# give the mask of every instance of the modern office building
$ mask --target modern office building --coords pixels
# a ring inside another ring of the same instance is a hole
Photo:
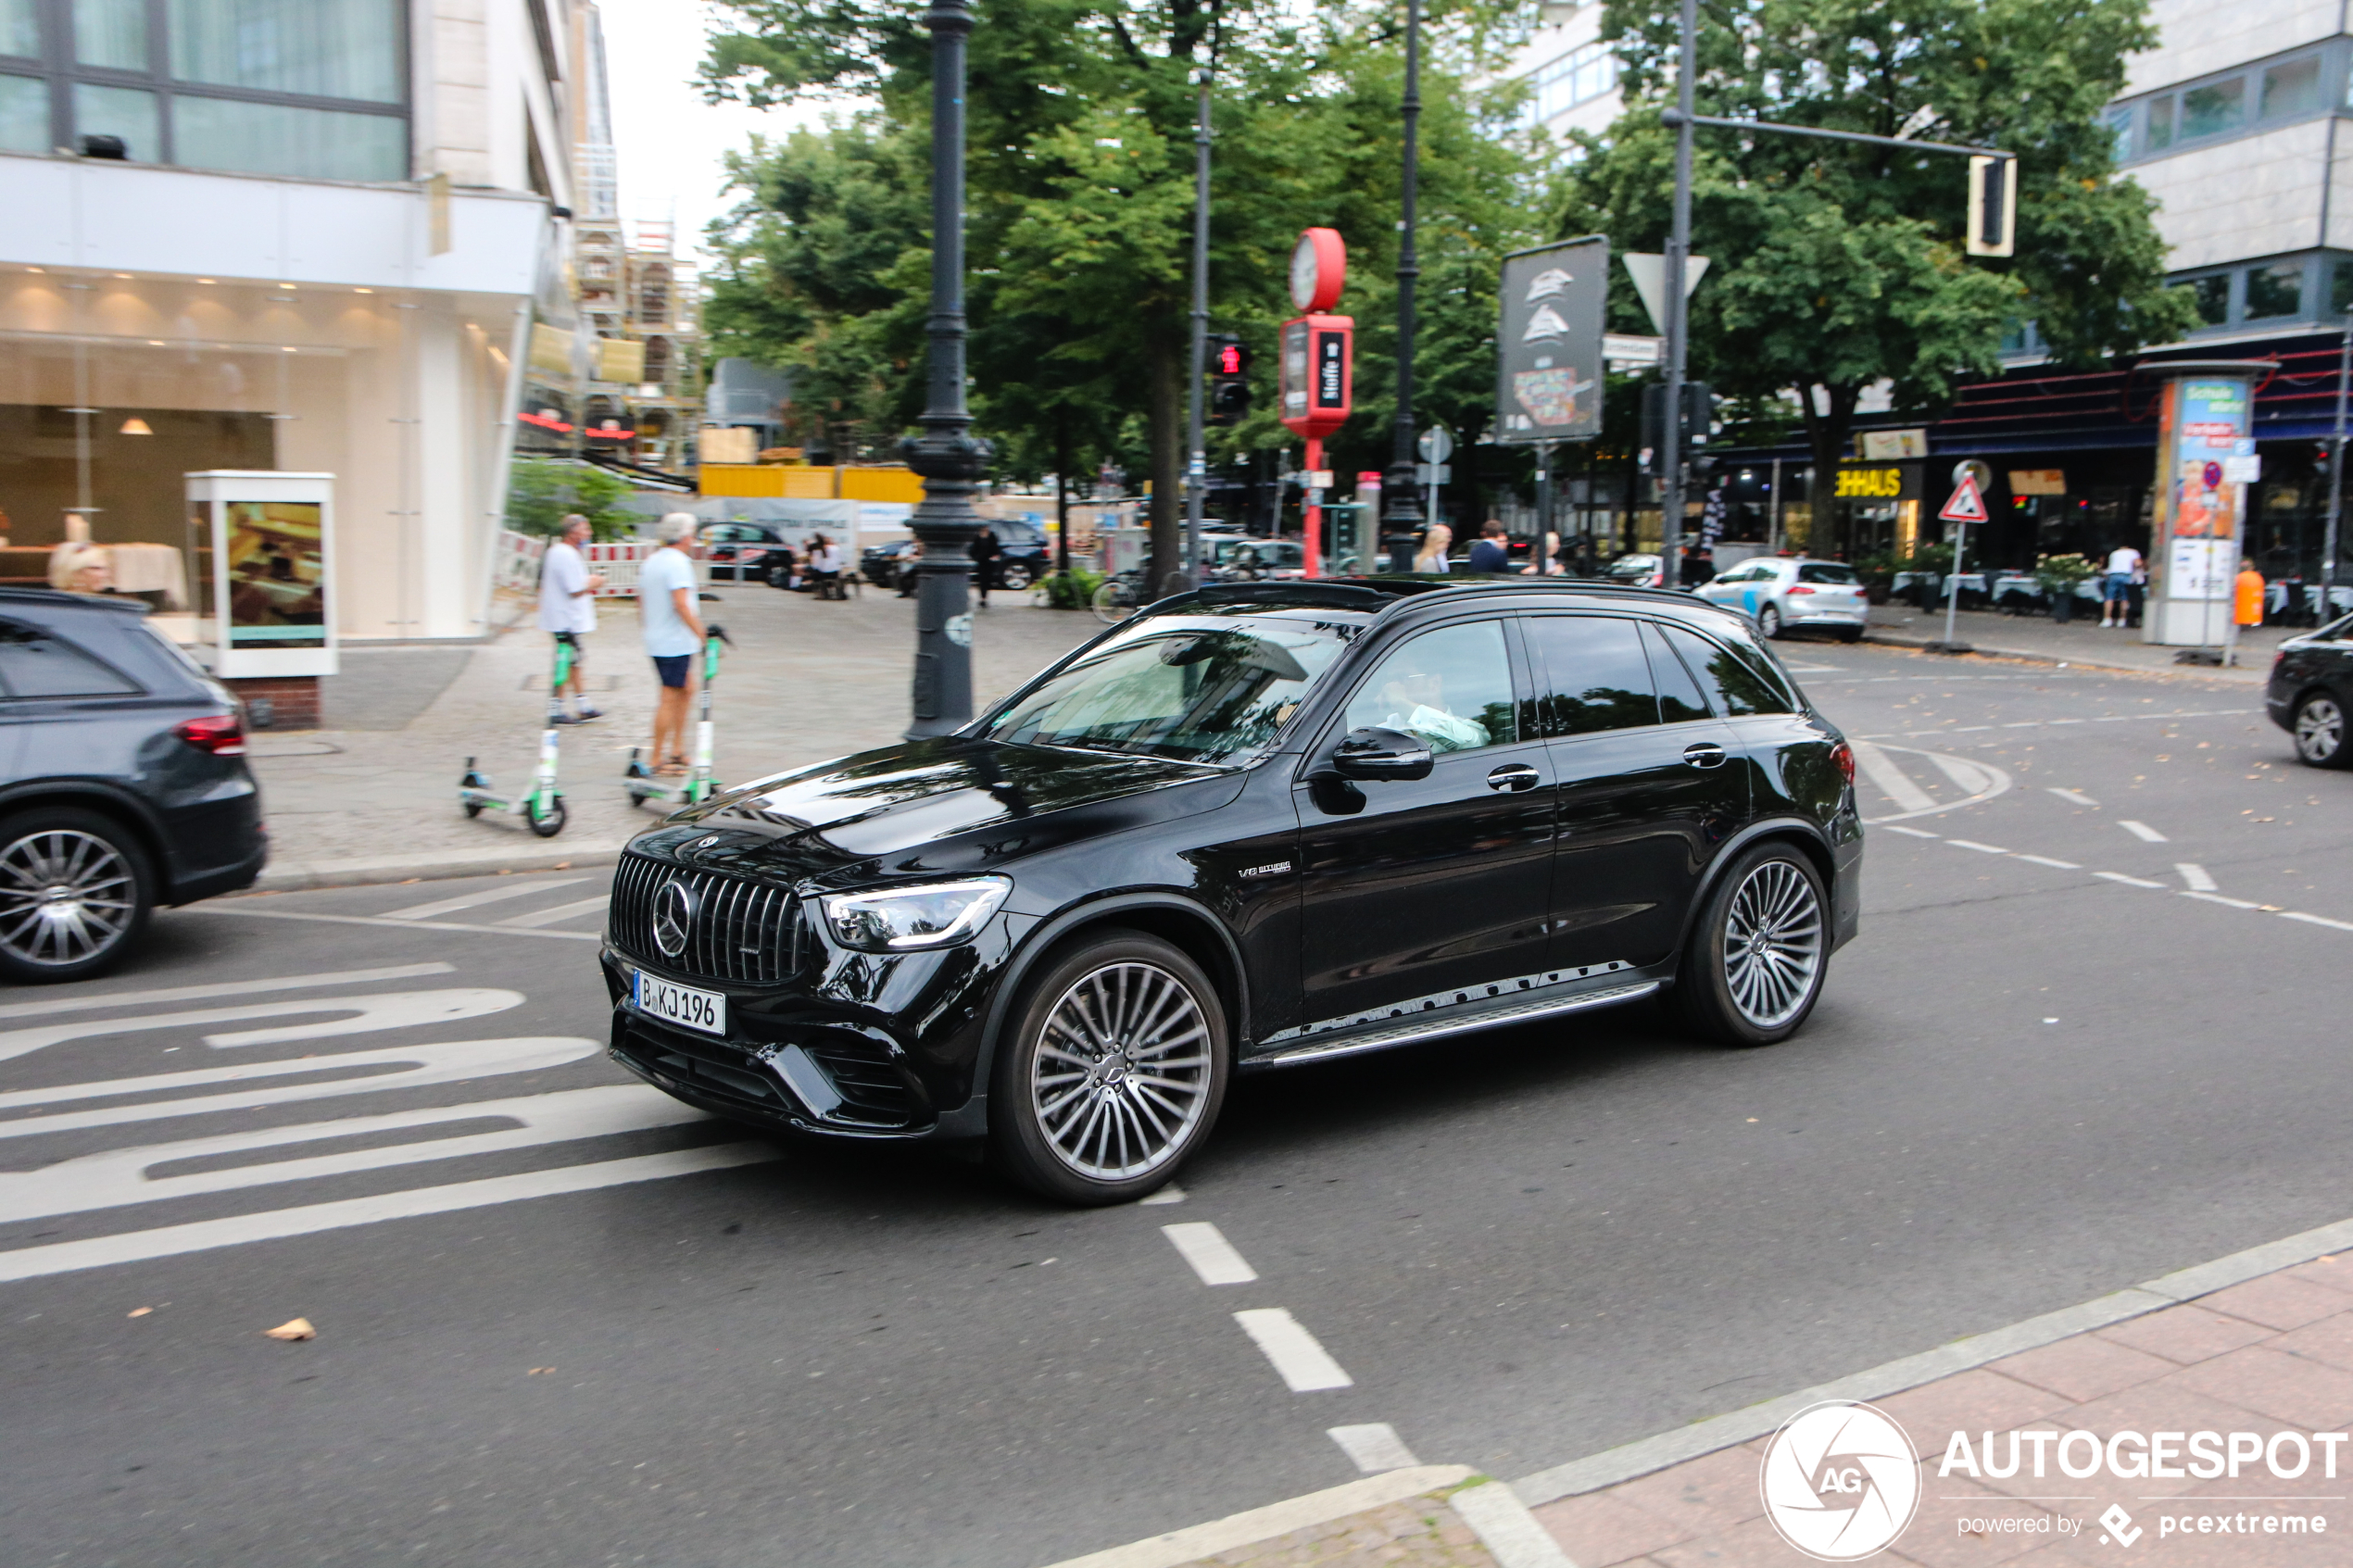
[[[0,0],[0,507],[13,545],[47,546],[83,528],[100,544],[146,546],[145,584],[170,550],[191,580],[208,576],[207,540],[190,524],[183,475],[197,470],[288,470],[333,476],[320,594],[308,608],[347,641],[461,638],[483,633],[494,544],[536,324],[570,335],[566,220],[574,200],[568,0]],[[195,581],[182,594],[147,589],[198,621],[216,608]]]

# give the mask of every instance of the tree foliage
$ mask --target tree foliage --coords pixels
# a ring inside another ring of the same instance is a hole
[[[620,538],[631,532],[638,518],[619,504],[635,492],[626,480],[595,466],[564,459],[518,458],[511,465],[506,517],[507,526],[518,532],[541,536],[556,535],[566,514],[578,513],[589,518],[595,539]]]
[[[1196,81],[1211,71],[1214,121],[1210,287],[1214,328],[1241,334],[1259,366],[1255,413],[1215,440],[1218,454],[1294,444],[1275,419],[1276,328],[1290,313],[1283,271],[1297,231],[1314,223],[1338,228],[1352,246],[1348,310],[1361,321],[1357,419],[1334,446],[1372,467],[1385,464],[1391,383],[1402,67],[1396,19],[1382,6],[1315,15],[1253,0],[982,0],[970,44],[968,282],[975,413],[1009,472],[1076,471],[1107,456],[1152,479],[1156,556],[1175,546],[1189,330]],[[762,104],[845,90],[866,94],[872,107],[832,130],[759,147],[736,169],[753,198],[722,234],[723,263],[707,317],[724,348],[796,369],[795,402],[879,429],[905,426],[919,410],[927,259],[928,41],[912,11],[851,0],[729,0],[737,29],[715,36],[704,75],[710,92]],[[1495,132],[1512,90],[1476,95],[1463,84],[1484,45],[1483,18],[1439,19],[1424,82],[1422,407],[1470,433],[1491,402],[1494,264],[1541,228],[1525,140]]]
[[[1967,164],[1954,156],[1703,128],[1696,132],[1692,242],[1713,265],[1692,300],[1692,369],[1720,390],[1754,397],[1797,392],[1818,472],[1828,473],[1846,446],[1856,403],[1869,387],[1887,383],[1899,410],[1928,410],[1949,398],[1958,379],[1997,372],[2002,332],[2032,318],[2060,364],[2089,367],[2116,353],[2177,337],[2195,322],[2185,291],[2166,288],[2151,197],[2113,170],[2113,143],[2100,112],[2121,87],[2124,56],[2155,41],[2141,0],[1704,0],[1695,92],[1700,113],[1995,147],[2018,154],[2020,204],[2015,259],[1991,260],[1963,255]],[[1658,117],[1674,91],[1674,13],[1637,0],[1610,0],[1604,29],[1622,53],[1627,112],[1579,169],[1561,232],[1606,229],[1622,250],[1663,250],[1672,192],[1673,136]],[[1613,290],[1614,325],[1645,331],[1647,319],[1622,279]]]

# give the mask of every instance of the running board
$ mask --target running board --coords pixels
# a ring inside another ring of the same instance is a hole
[[[1467,1016],[1422,1016],[1342,1038],[1301,1045],[1242,1061],[1243,1068],[1278,1067],[1324,1060],[1501,1026],[1629,1002],[1659,991],[1663,981],[1651,980],[1569,996],[1520,1001],[1509,1006]]]

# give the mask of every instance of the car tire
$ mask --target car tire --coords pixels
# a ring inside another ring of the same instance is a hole
[[[2347,722],[2344,706],[2333,694],[2319,692],[2307,695],[2296,707],[2292,731],[2297,758],[2308,766],[2338,770],[2353,763],[2353,748],[2347,745]]]
[[[1197,963],[1171,943],[1140,932],[1116,929],[1086,938],[1047,960],[1008,1017],[991,1071],[989,1135],[999,1165],[1017,1183],[1044,1197],[1072,1205],[1097,1206],[1133,1201],[1163,1186],[1207,1136],[1216,1119],[1231,1070],[1227,1021],[1215,988]],[[1137,1069],[1155,1067],[1147,1083]]]
[[[1838,638],[1843,643],[1851,645],[1860,643],[1864,634],[1864,628],[1847,628],[1839,630]]]
[[[19,813],[0,822],[0,976],[19,983],[57,983],[88,978],[114,966],[135,943],[152,913],[157,883],[145,848],[123,824],[101,813],[72,808],[44,808]]]
[[[1712,886],[1696,919],[1677,977],[1672,1005],[1681,1022],[1703,1036],[1734,1047],[1765,1046],[1788,1038],[1803,1026],[1818,999],[1827,971],[1831,935],[1830,902],[1814,865],[1800,849],[1787,843],[1768,841],[1742,853]]]
[[[767,565],[763,577],[769,586],[779,590],[787,589],[790,584],[790,574],[786,566],[781,561]]]
[[[1756,621],[1761,634],[1768,639],[1779,639],[1783,633],[1783,624],[1780,613],[1776,607],[1768,604],[1760,608],[1756,614]]]
[[[1004,592],[1018,593],[1026,590],[1035,579],[1029,565],[1020,561],[1005,561],[1000,564],[997,587]]]

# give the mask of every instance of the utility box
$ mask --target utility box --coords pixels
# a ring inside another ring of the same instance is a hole
[[[319,677],[338,672],[338,648],[333,602],[333,474],[262,470],[207,470],[184,474],[192,533],[197,552],[199,643],[210,643],[213,673],[225,680]]]

